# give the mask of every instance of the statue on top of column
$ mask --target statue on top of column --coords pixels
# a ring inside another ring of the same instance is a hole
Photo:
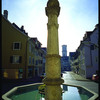
[[[49,0],[47,4],[46,11],[46,13],[47,17],[49,13],[50,15],[52,13],[53,14],[57,14],[55,15],[59,16],[60,9],[58,0]]]
[[[58,0],[49,0],[47,4],[48,7],[59,7],[59,3]]]

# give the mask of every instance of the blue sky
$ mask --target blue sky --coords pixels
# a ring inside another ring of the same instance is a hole
[[[92,31],[95,27],[95,26],[98,22],[98,0],[59,0],[60,6],[61,7],[60,14],[58,18],[59,30],[58,28],[59,40],[59,52],[61,56],[62,54],[62,45],[67,45],[67,55],[69,55],[69,52],[75,52],[79,45],[81,40],[82,40],[84,35],[86,31]],[[48,0],[2,0],[2,13],[3,15],[3,10],[8,10],[8,19],[11,23],[15,22],[20,28],[23,24],[24,25],[25,31],[28,32],[29,36],[32,37],[37,37],[40,42],[42,43],[42,47],[47,47],[47,25],[48,19],[45,13],[45,9]]]

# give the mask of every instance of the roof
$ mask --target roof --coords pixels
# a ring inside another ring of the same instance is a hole
[[[15,29],[19,31],[20,31],[21,35],[22,34],[26,36],[28,36],[28,33],[24,33],[24,34],[23,33],[19,27],[14,23],[12,23],[3,16],[5,15],[2,15],[2,18],[10,25]]]
[[[96,24],[94,29],[93,32],[97,29],[99,28],[99,24]]]
[[[69,56],[70,54],[70,57],[73,57],[75,54],[75,52],[70,52]]]
[[[93,33],[99,26],[99,24],[96,24],[94,30],[92,31],[86,31],[86,33],[84,35],[83,40],[85,40],[90,37],[91,33],[92,35]]]
[[[86,33],[84,35],[83,40],[85,40],[90,37],[90,35],[94,32],[90,31],[86,31]]]
[[[31,38],[35,43],[37,40],[41,45],[42,45],[40,41],[39,42],[38,39],[35,37],[31,37]]]
[[[46,47],[42,47],[41,49],[47,52],[47,48]]]
[[[14,23],[12,23],[13,26],[19,30],[26,35],[28,35],[28,33],[26,33],[24,29],[21,28],[25,26],[23,26],[20,28]]]

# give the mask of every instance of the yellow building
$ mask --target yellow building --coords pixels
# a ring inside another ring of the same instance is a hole
[[[27,55],[26,54],[26,44],[28,36],[24,33],[20,31],[16,25],[16,24],[13,23],[12,25],[6,18],[3,17],[5,16],[2,16],[2,61],[3,75],[4,77],[13,79],[14,78],[18,79],[22,74],[22,77],[25,76],[25,69],[26,63],[26,59],[25,59]]]
[[[31,78],[35,76],[39,76],[42,72],[42,59],[43,61],[42,53],[43,53],[41,49],[41,43],[36,39],[38,38],[30,38],[28,35],[28,33],[26,33],[23,26],[20,28],[14,23],[10,23],[7,18],[8,14],[7,16],[7,10],[6,12],[3,16],[2,14],[2,71],[3,77],[12,79],[25,78]]]

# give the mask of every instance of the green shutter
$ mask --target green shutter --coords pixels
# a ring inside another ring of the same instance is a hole
[[[10,63],[13,63],[13,56],[10,56]]]
[[[19,63],[23,62],[22,61],[22,56],[20,56],[19,59]]]

